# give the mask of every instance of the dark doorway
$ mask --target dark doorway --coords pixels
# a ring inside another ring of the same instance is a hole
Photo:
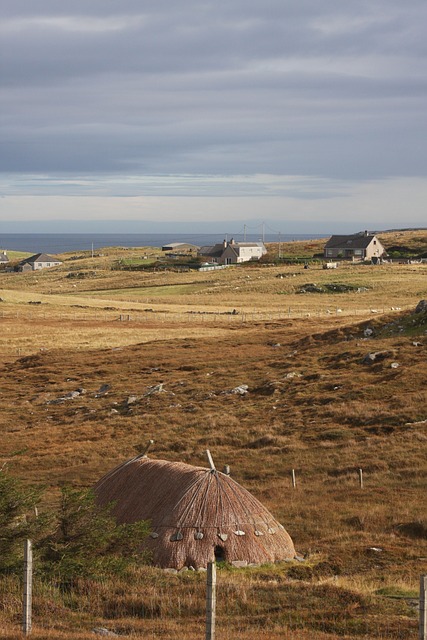
[[[223,547],[221,546],[215,546],[214,552],[215,558],[215,562],[219,563],[220,562],[224,562],[225,560],[225,551]]]

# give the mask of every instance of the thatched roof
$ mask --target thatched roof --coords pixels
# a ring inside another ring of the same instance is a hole
[[[106,474],[94,487],[99,504],[114,503],[113,512],[120,523],[151,520],[151,532],[146,544],[152,554],[153,563],[158,566],[179,569],[190,566],[197,568],[205,567],[218,556],[229,562],[240,561],[256,564],[284,560],[296,556],[292,540],[283,527],[259,501],[230,477],[216,470],[191,466],[183,463],[149,459],[144,456],[128,461]]]

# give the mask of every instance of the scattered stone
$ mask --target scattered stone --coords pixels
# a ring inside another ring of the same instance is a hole
[[[164,572],[172,574],[177,574],[178,572],[178,570],[174,568],[166,568],[165,567]]]
[[[140,398],[140,396],[133,395],[128,397],[125,404],[128,406],[133,404],[137,402]]]
[[[297,372],[288,372],[284,377],[284,379],[290,379],[302,377],[302,374]]]
[[[78,388],[77,390],[73,391],[70,392],[54,400],[48,401],[47,404],[60,404],[69,400],[75,399],[76,398],[86,393],[86,390],[83,388]]]
[[[302,556],[298,554],[297,553],[294,557],[294,559],[298,561],[299,562],[304,562],[305,560],[306,559]]]
[[[231,562],[231,565],[236,568],[243,568],[248,566],[248,562],[246,561],[237,561],[237,560]]]
[[[118,637],[118,634],[105,628],[101,627],[102,628],[95,628],[91,631],[95,634],[105,636],[111,636]]]
[[[143,397],[147,397],[153,394],[158,393],[166,392],[167,391],[163,389],[163,383],[160,383],[160,384],[149,387],[148,388],[147,392],[144,394],[143,393]]]
[[[378,362],[383,360],[389,355],[389,351],[378,351],[380,352],[375,352],[369,353],[363,358],[362,363],[363,364],[371,365],[375,362]]]
[[[363,332],[365,337],[370,337],[374,334],[374,330],[372,328],[368,327],[366,327]]]
[[[369,547],[368,550],[373,552],[376,553],[380,553],[384,550],[382,548],[376,547]]]
[[[98,390],[95,394],[95,398],[97,398],[106,395],[111,388],[109,384],[103,384]]]
[[[245,384],[242,384],[228,391],[223,392],[224,395],[246,395],[248,392],[249,387]]]
[[[421,347],[422,345],[422,343],[415,341],[411,343],[413,344],[412,345],[415,347]]]
[[[424,300],[420,300],[415,309],[415,313],[418,314],[418,313],[427,312],[427,299],[422,299]]]
[[[399,368],[400,364],[398,362],[394,362],[390,364],[391,368],[395,369]]]

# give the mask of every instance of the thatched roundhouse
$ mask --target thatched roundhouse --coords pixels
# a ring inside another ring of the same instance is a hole
[[[197,467],[182,463],[151,459],[141,456],[128,461],[106,474],[94,487],[99,504],[114,503],[113,513],[121,524],[148,519],[151,523],[151,533],[146,543],[155,565],[165,568],[180,569],[184,567],[202,568],[215,559],[229,562],[256,563],[273,562],[293,558],[295,551],[292,540],[284,528],[258,500],[229,476],[216,470]]]

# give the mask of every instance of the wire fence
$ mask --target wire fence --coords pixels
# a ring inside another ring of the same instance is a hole
[[[14,336],[14,332],[0,333],[0,355],[5,357],[28,356],[50,348],[45,346],[41,336],[38,344],[36,339],[30,339],[32,323],[47,332],[50,323],[56,323],[65,329],[74,330],[77,325],[88,328],[96,323],[100,326],[141,330],[162,328],[182,326],[200,328],[203,332],[203,327],[218,328],[245,328],[270,323],[277,323],[293,320],[311,320],[344,317],[362,321],[380,314],[397,312],[413,306],[408,305],[404,307],[359,308],[333,307],[324,308],[302,307],[289,307],[279,310],[260,311],[256,310],[250,311],[235,309],[230,311],[214,310],[203,310],[167,311],[155,309],[147,309],[140,311],[112,308],[99,309],[91,307],[79,310],[67,308],[63,311],[58,309],[45,310],[40,306],[30,309],[13,311],[0,310],[0,326],[2,321],[23,325],[28,324],[28,334],[19,343],[19,336]],[[76,337],[75,349],[81,348]],[[85,341],[85,348],[89,345]]]
[[[80,579],[66,584],[32,575],[32,557],[26,550],[23,586],[18,576],[3,576],[0,580],[0,606],[5,620],[9,619],[9,628],[18,626],[20,608],[23,614],[21,627],[24,634],[51,637],[55,629],[69,630],[69,638],[86,632],[90,638],[95,634],[127,637],[166,638],[178,637],[187,640],[205,637],[206,640],[259,640],[263,639],[314,640],[336,640],[344,638],[379,640],[427,640],[427,620],[425,606],[427,576],[421,576],[419,593],[409,597],[392,599],[340,588],[332,578],[318,583],[292,579],[273,566],[235,571],[209,563],[207,572],[150,570],[150,578],[129,580],[125,589],[123,581],[106,580],[102,581]],[[61,610],[61,620],[53,613]]]
[[[257,310],[249,311],[234,309],[230,311],[210,310],[167,311],[151,309],[146,309],[142,311],[129,311],[125,309],[106,308],[102,310],[92,308],[83,313],[72,310],[62,311],[55,310],[43,311],[0,311],[0,319],[18,319],[23,321],[48,320],[65,320],[82,322],[87,321],[122,321],[140,323],[203,323],[214,322],[242,324],[293,319],[339,317],[364,317],[387,313],[399,312],[413,307],[410,305],[396,307],[372,307],[358,308],[337,306],[333,307],[288,307],[278,310],[261,311]]]

